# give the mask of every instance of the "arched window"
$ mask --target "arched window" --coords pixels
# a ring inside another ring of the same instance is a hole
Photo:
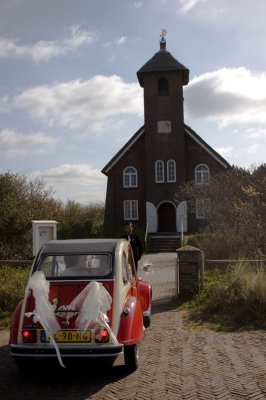
[[[123,184],[124,188],[133,187],[137,187],[138,183],[137,170],[133,167],[128,167],[124,169],[123,174]]]
[[[176,164],[174,160],[168,160],[167,165],[167,181],[170,182],[176,182]]]
[[[158,80],[158,94],[160,95],[164,94],[168,94],[168,88],[169,90],[168,84],[168,80],[164,78],[162,78]]]
[[[157,160],[155,163],[155,179],[156,183],[159,183],[164,182],[164,162],[160,160]]]
[[[203,164],[199,164],[195,169],[195,182],[198,183],[208,183],[209,181],[209,169],[207,165]]]

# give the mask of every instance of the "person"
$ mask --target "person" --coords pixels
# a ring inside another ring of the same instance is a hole
[[[65,257],[64,255],[64,260],[66,267],[66,268],[61,274],[61,276],[75,276],[80,274],[82,275],[86,274],[86,269],[87,265],[86,264],[87,260],[87,256],[85,255],[66,255]]]
[[[131,245],[133,253],[136,270],[137,272],[138,268],[138,262],[140,259],[143,252],[143,248],[142,247],[141,242],[138,236],[133,234],[133,226],[132,222],[127,222],[125,225],[125,234],[121,236],[121,238],[125,238]]]

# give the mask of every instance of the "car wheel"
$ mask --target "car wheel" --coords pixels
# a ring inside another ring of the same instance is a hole
[[[151,317],[149,316],[144,316],[143,320],[143,324],[145,328],[148,328],[150,325],[151,321]]]
[[[124,353],[125,363],[126,369],[130,372],[135,372],[139,365],[140,348],[140,344],[138,343],[136,343],[136,344],[124,347]]]

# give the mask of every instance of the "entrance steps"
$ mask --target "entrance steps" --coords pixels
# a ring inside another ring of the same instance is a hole
[[[149,234],[148,237],[147,245],[147,249],[149,253],[156,253],[175,252],[181,245],[181,237],[180,235],[176,233],[167,232],[159,233],[159,232],[155,234]]]

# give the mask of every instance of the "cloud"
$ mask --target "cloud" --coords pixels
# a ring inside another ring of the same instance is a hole
[[[215,121],[221,126],[227,126],[231,124],[260,123],[266,123],[266,73],[256,74],[243,67],[231,69],[225,68],[212,72],[206,73],[191,80],[190,84],[185,89],[185,105],[186,115],[193,118],[204,118]]]
[[[198,4],[207,1],[205,0],[180,0],[180,7],[178,9],[179,12],[185,14],[190,11]]]
[[[250,145],[247,149],[247,153],[250,154],[255,154],[258,150],[259,147],[258,144],[254,144]]]
[[[77,25],[69,27],[70,36],[62,40],[46,41],[39,41],[31,45],[20,45],[18,39],[14,40],[4,38],[0,38],[0,58],[6,58],[10,57],[27,59],[29,58],[37,62],[45,61],[48,62],[53,58],[66,55],[75,51],[84,46],[88,46],[97,40],[97,33],[81,30],[79,26]]]
[[[54,149],[57,142],[57,139],[42,133],[23,134],[9,129],[3,129],[0,133],[0,147],[1,149],[0,154],[1,158],[9,159],[22,156],[24,157],[29,155],[32,157],[37,156],[41,154],[47,154],[48,151],[52,151]]]
[[[121,37],[115,40],[107,42],[103,44],[103,47],[109,47],[114,45],[116,46],[120,46],[126,43],[127,39],[127,37],[125,36],[121,36]]]
[[[266,127],[262,127],[260,126],[258,127],[251,127],[247,129],[246,128],[245,135],[248,138],[265,138],[266,140]]]
[[[106,186],[106,177],[97,169],[95,169],[89,165],[85,164],[65,164],[43,171],[36,171],[31,174],[31,178],[37,177],[42,178],[47,186],[52,187],[55,192],[54,197],[60,198],[62,201],[73,200],[77,201],[80,203],[98,202],[105,198]]]
[[[0,97],[0,112],[8,112],[9,109],[8,104],[8,96],[3,96],[5,97]]]
[[[216,151],[224,157],[227,157],[232,155],[234,150],[235,149],[231,146],[226,146],[228,147],[223,147],[215,148]]]
[[[41,86],[27,90],[15,98],[15,103],[17,107],[25,110],[35,118],[41,120],[50,127],[59,126],[75,129],[82,127],[86,124],[121,114],[129,114],[142,115],[143,111],[143,101],[141,89],[137,83],[132,84],[124,82],[120,77],[114,75],[109,77],[103,76],[95,76],[89,80],[82,82],[79,80],[47,86]]]
[[[255,45],[263,39],[262,30],[264,31],[265,21],[266,4],[265,1],[259,0],[254,0],[252,1],[246,0],[180,0],[177,7],[177,13],[190,19],[190,23],[193,21],[196,25],[200,24],[205,26],[214,28],[216,32],[218,30],[224,33],[227,28],[232,28],[237,30],[236,36],[239,38],[244,34],[254,38],[253,46]],[[242,30],[237,29],[240,25]],[[245,45],[247,42],[245,39]]]
[[[133,3],[133,7],[137,9],[141,8],[143,5],[143,1],[136,1]]]

